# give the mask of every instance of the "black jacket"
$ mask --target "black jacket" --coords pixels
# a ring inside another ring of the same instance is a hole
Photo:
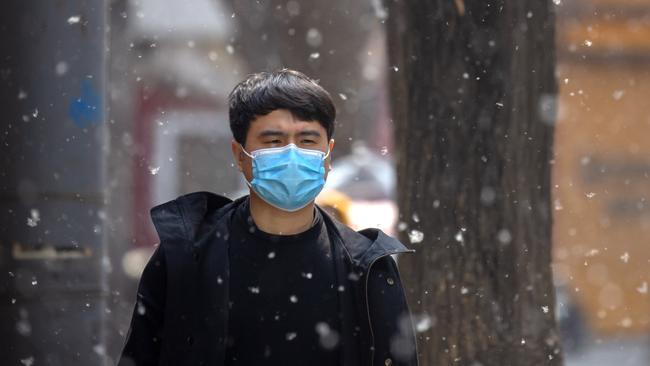
[[[138,365],[196,365],[223,366],[228,325],[229,268],[228,253],[229,217],[243,200],[231,201],[224,197],[206,192],[196,192],[155,207],[150,212],[161,242],[145,268],[139,283],[137,299],[125,345],[118,366]],[[321,209],[332,245],[337,271],[338,283],[344,286],[340,298],[342,312],[341,365],[404,365],[412,366],[417,365],[415,336],[404,292],[392,254],[412,252],[398,241],[375,229],[368,229],[356,232],[334,220]],[[360,345],[349,338],[355,327],[361,328]]]

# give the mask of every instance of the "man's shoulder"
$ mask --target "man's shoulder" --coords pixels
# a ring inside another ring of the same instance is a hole
[[[200,237],[202,232],[217,223],[219,219],[223,217],[235,206],[245,198],[243,197],[234,201],[224,196],[209,192],[196,192],[184,195],[175,199],[153,207],[150,211],[151,217],[161,242],[179,241],[193,241]]]
[[[392,238],[379,229],[371,228],[356,231],[346,225],[339,222],[322,210],[321,211],[325,219],[326,224],[335,229],[333,231],[340,239],[346,251],[347,251],[355,265],[366,268],[378,257],[394,254],[413,252],[396,239]]]

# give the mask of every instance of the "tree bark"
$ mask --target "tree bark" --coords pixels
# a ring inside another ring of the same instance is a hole
[[[395,123],[396,153],[401,239],[417,250],[417,255],[400,258],[400,264],[412,311],[417,317],[420,365],[562,365],[562,356],[554,315],[555,296],[550,268],[552,214],[550,192],[556,98],[553,3],[549,0],[438,0],[414,3],[398,0],[386,0],[388,9],[387,34],[390,65],[391,105]]]

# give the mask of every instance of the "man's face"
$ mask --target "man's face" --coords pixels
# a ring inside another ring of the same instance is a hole
[[[334,146],[334,139],[328,141],[326,129],[318,121],[303,121],[296,119],[289,110],[279,109],[268,114],[257,118],[251,122],[246,138],[244,147],[247,152],[251,153],[256,150],[275,147],[281,147],[292,143],[301,148],[321,151],[327,153],[328,149],[332,150]],[[236,162],[248,181],[252,181],[252,159],[244,153],[237,142],[233,141],[231,146]],[[331,153],[325,162],[326,179],[330,166]]]

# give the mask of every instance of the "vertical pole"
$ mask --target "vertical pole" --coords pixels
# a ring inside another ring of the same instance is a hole
[[[106,4],[101,0],[74,0],[63,2],[29,2],[11,0],[3,4],[0,26],[0,105],[3,111],[0,128],[0,329],[2,362],[7,364],[102,365],[105,353],[103,323],[107,290],[105,272],[110,263],[106,262],[104,232],[105,181],[106,131],[105,95],[107,47]]]

